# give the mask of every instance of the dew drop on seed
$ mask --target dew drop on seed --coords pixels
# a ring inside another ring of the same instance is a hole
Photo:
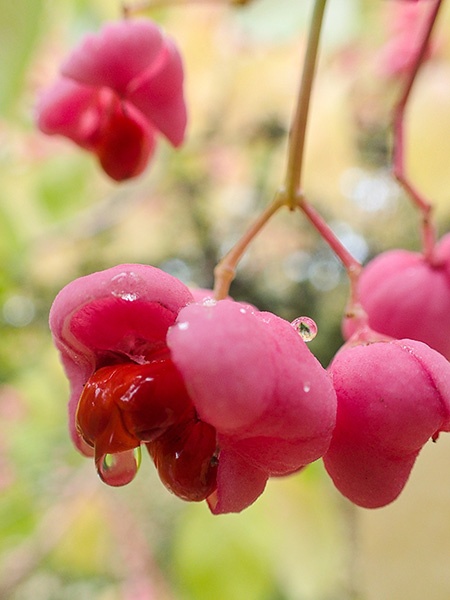
[[[108,485],[116,487],[125,485],[129,483],[133,480],[139,469],[141,461],[141,450],[139,446],[137,448],[113,454],[105,454],[95,457],[96,470],[101,480]]]
[[[316,337],[318,329],[316,324],[311,318],[302,316],[295,319],[291,324],[296,330],[305,342],[310,342]]]

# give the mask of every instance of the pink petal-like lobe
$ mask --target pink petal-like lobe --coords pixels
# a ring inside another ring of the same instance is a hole
[[[450,235],[443,238],[435,249],[435,260],[431,265],[421,254],[402,250],[393,250],[379,255],[364,268],[360,281],[360,292],[361,302],[368,315],[370,327],[376,331],[400,339],[406,337],[424,342],[450,359]],[[347,339],[354,331],[352,321],[346,321],[343,326],[344,335]]]
[[[65,76],[83,84],[99,88],[108,87],[114,90],[121,96],[125,96],[127,87],[135,78],[143,73],[158,57],[163,47],[163,37],[161,31],[154,23],[144,20],[124,20],[117,23],[105,24],[98,34],[88,34],[63,63],[61,67],[61,73]]]
[[[329,375],[311,353],[302,339],[289,323],[269,313],[260,313],[249,306],[223,299],[215,304],[191,305],[180,311],[176,325],[169,330],[168,343],[174,362],[182,374],[185,384],[200,418],[214,426],[218,432],[220,445],[234,450],[254,466],[272,474],[278,474],[290,472],[321,457],[328,448],[335,423],[336,398]]]
[[[227,300],[223,300],[213,305],[205,305],[193,304],[180,311],[176,326],[169,331],[167,340],[174,362],[182,374],[189,393],[201,418],[223,432],[231,431],[251,425],[264,411],[270,402],[275,372],[270,356],[270,350],[264,324],[260,323],[253,313],[245,309],[238,303]]]
[[[383,506],[394,500],[404,487],[416,457],[423,445],[442,430],[448,430],[450,410],[450,364],[438,353],[420,342],[405,339],[344,348],[335,358],[330,367],[338,400],[337,422],[330,447],[324,458],[325,467],[340,491],[352,501],[361,506],[371,508]]]
[[[49,135],[58,134],[65,136],[84,148],[92,150],[101,121],[101,114],[103,107],[103,103],[97,91],[87,86],[81,85],[69,79],[62,78],[41,94],[36,111],[37,115],[37,123],[40,130]]]
[[[77,279],[63,288],[54,301],[50,313],[50,326],[55,344],[61,354],[61,358],[71,385],[71,397],[69,403],[69,423],[74,441],[80,448],[80,440],[75,428],[75,412],[84,384],[98,367],[131,359],[138,364],[144,362],[153,351],[165,347],[167,328],[174,323],[180,309],[193,300],[188,288],[178,280],[154,267],[134,264],[122,265]]]
[[[166,41],[158,69],[151,69],[132,84],[127,92],[127,100],[135,105],[158,130],[165,135],[176,148],[183,142],[187,120],[187,115],[183,92],[183,66],[180,54],[174,43],[170,39]]]
[[[268,477],[267,473],[260,470],[249,464],[237,454],[230,450],[222,450],[219,457],[219,464],[217,476],[217,490],[207,499],[210,510],[213,514],[234,513],[240,512],[249,506],[261,495],[265,488]]]

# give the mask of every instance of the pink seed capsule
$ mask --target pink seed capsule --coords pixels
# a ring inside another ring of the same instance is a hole
[[[432,261],[427,261],[422,254],[403,250],[392,250],[379,255],[364,268],[360,281],[360,298],[362,306],[368,315],[370,327],[376,331],[398,339],[407,338],[421,341],[450,359],[450,235],[445,235],[435,247]],[[355,330],[354,321],[346,319],[343,324],[344,337],[348,340]]]
[[[336,487],[355,504],[368,508],[381,507],[393,501],[403,489],[420,449],[431,438],[435,438],[440,431],[450,431],[450,364],[444,357],[421,342],[409,340],[396,340],[389,342],[381,342],[344,348],[336,356],[330,367],[338,402],[336,425],[330,446],[324,457],[324,464]]]

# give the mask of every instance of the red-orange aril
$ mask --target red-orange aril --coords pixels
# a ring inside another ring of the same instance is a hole
[[[202,501],[215,491],[218,463],[217,452],[216,431],[212,426],[196,419],[192,419],[187,422],[183,422],[172,427],[162,436],[152,443],[146,445],[154,461],[161,479],[165,486],[173,493],[184,500],[193,501]]]
[[[154,142],[152,137],[135,121],[118,109],[108,118],[102,130],[98,145],[95,150],[104,171],[114,180],[120,181],[139,175],[145,167],[153,150]]]
[[[178,372],[169,358],[161,358],[152,362],[141,365],[133,363],[127,363],[103,367],[97,370],[86,383],[78,405],[76,420],[78,430],[86,442],[95,447],[97,452],[110,454],[134,448],[142,442],[150,442],[166,431],[169,427],[180,420],[187,413],[193,415],[194,410]]]

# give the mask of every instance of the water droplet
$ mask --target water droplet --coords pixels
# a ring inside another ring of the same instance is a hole
[[[213,297],[207,296],[209,297],[205,297],[202,301],[202,304],[205,306],[214,306],[218,303],[217,302]]]
[[[290,323],[294,327],[305,342],[308,342],[312,340],[316,337],[318,329],[316,324],[311,318],[302,316],[295,319],[295,320]]]
[[[303,389],[305,393],[308,393],[310,391],[311,387],[311,386],[310,382],[305,382],[303,386]]]
[[[137,290],[140,284],[140,277],[132,272],[124,272],[114,276],[111,280],[111,292],[113,296],[117,297],[130,302],[137,300],[139,297]]]
[[[139,469],[141,461],[141,451],[140,446],[137,448],[113,454],[104,454],[99,456],[95,455],[95,461],[97,472],[102,481],[108,485],[116,487],[125,485],[129,483],[133,480]]]

